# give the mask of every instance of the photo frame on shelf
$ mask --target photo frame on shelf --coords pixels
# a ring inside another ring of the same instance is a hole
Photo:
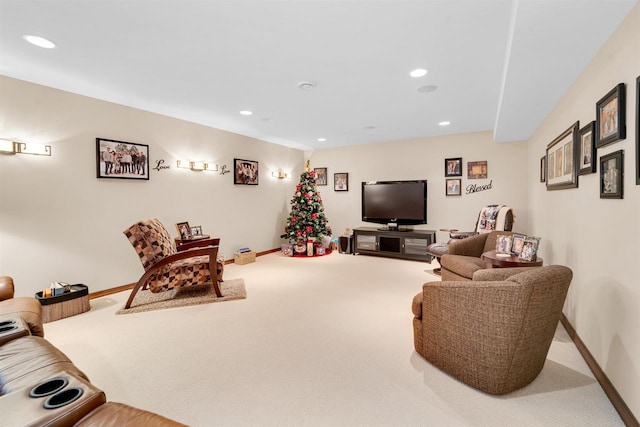
[[[512,248],[512,235],[498,235],[496,239],[496,254],[511,254]]]
[[[328,185],[327,174],[327,170],[326,166],[321,168],[314,168],[315,173],[316,177],[316,185],[319,186],[324,186]]]
[[[623,149],[600,157],[600,199],[623,199],[624,153]]]
[[[458,158],[449,158],[445,159],[445,177],[451,177],[462,176],[462,158],[460,157]]]
[[[512,241],[511,254],[519,256],[522,251],[523,244],[527,236],[525,235],[519,234],[516,234],[512,235]]]
[[[191,236],[191,227],[190,227],[188,222],[184,222],[176,223],[176,228],[178,232],[179,237],[183,240],[189,239]]]
[[[258,161],[247,160],[243,159],[234,159],[234,184],[243,185],[258,185],[259,181],[259,165]]]
[[[596,152],[595,141],[595,121],[593,121],[588,124],[579,130],[580,139],[579,160],[579,175],[583,175],[593,173],[596,171],[596,163],[595,156]]]
[[[473,161],[467,163],[467,179],[486,179],[488,176],[488,165],[487,161]]]
[[[596,103],[596,149],[626,138],[626,121],[625,83],[620,83],[603,97]]]
[[[461,179],[447,179],[446,182],[445,192],[446,196],[460,196],[461,194]]]
[[[562,133],[547,146],[546,153],[546,163],[547,167],[546,184],[547,191],[574,188],[578,188],[578,159],[577,159],[579,148],[579,122],[577,121]]]
[[[519,255],[519,259],[525,261],[536,261],[540,238],[536,237],[526,237],[522,245],[522,249]]]
[[[348,173],[334,173],[334,191],[348,191]]]
[[[96,162],[97,178],[125,179],[144,180],[149,180],[149,145],[100,138],[96,138]]]
[[[203,235],[202,228],[203,227],[199,225],[197,226],[190,226],[189,231],[190,229],[190,236],[193,237],[198,237]]]
[[[546,167],[546,158],[544,155],[540,160],[540,174],[539,178],[541,183],[545,183],[546,181],[547,172]]]

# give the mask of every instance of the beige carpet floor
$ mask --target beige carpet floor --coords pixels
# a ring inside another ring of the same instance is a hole
[[[46,337],[68,355],[111,400],[153,411],[192,426],[592,426],[619,426],[623,424],[563,328],[559,326],[544,369],[531,385],[501,398],[483,394],[446,375],[422,359],[413,349],[411,301],[424,282],[440,279],[429,272],[436,264],[334,253],[328,256],[311,259],[294,259],[273,254],[257,258],[254,264],[226,266],[225,279],[244,278],[249,297],[245,299],[119,316],[114,313],[126,302],[128,291],[91,301],[91,311],[44,325]]]

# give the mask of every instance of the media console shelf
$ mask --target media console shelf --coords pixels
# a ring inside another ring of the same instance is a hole
[[[354,254],[373,255],[406,259],[424,261],[430,262],[433,257],[426,253],[426,249],[429,244],[434,243],[436,238],[435,231],[431,230],[395,231],[388,231],[382,230],[372,227],[361,227],[354,230]]]

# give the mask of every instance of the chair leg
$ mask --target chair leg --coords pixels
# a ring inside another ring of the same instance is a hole
[[[210,261],[209,264],[210,269],[210,273],[212,284],[213,287],[217,297],[221,297],[223,296],[220,289],[219,284],[219,282],[217,272],[217,263],[214,261]]]
[[[145,282],[139,281],[134,287],[125,305],[124,309],[129,309],[134,298],[136,294],[140,289],[143,286],[141,285]]]

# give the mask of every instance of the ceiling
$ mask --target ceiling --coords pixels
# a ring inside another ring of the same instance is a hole
[[[0,0],[0,74],[305,150],[479,131],[493,130],[495,141],[527,140],[638,0],[561,0],[389,1],[153,0]],[[56,42],[56,49],[40,49],[22,40],[25,34],[34,34]],[[428,75],[418,78],[408,76],[414,68],[427,68]],[[308,92],[298,88],[300,82],[312,82],[316,86]],[[250,117],[239,114],[242,109],[254,112]],[[437,123],[447,120],[452,123],[444,128]]]

